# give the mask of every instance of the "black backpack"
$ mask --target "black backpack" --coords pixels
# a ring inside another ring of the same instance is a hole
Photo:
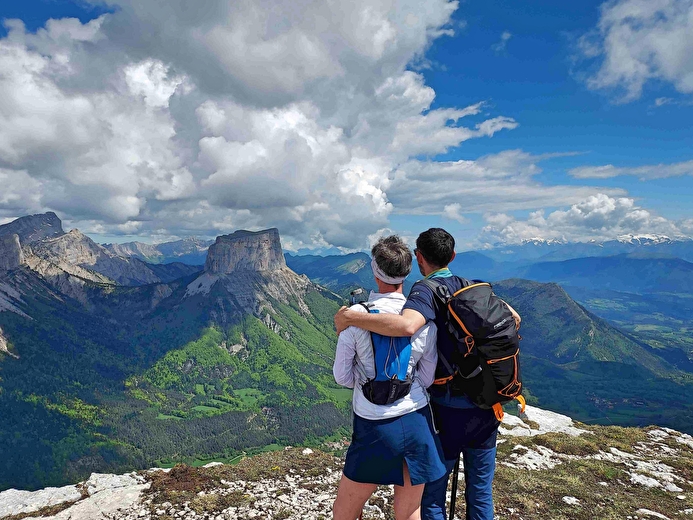
[[[434,385],[450,384],[452,389],[465,394],[479,407],[494,410],[499,422],[503,416],[502,404],[517,398],[523,413],[525,402],[521,395],[522,387],[519,356],[519,343],[521,338],[518,333],[514,317],[507,304],[493,293],[491,284],[483,282],[472,282],[462,279],[464,287],[451,295],[447,286],[433,279],[425,279],[418,282],[430,288],[447,313],[446,326],[457,347],[451,360],[447,360],[439,350],[439,359],[448,372],[448,376],[436,379]]]

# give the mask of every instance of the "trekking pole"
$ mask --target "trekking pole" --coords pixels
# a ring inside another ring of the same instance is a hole
[[[450,506],[449,519],[453,520],[454,518],[457,490],[458,486],[459,470],[460,457],[458,454],[455,464],[453,475]]]

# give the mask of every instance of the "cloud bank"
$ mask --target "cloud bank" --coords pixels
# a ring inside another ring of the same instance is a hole
[[[472,139],[488,138],[519,126],[516,120],[495,112],[483,100],[466,107],[432,107],[436,94],[416,68],[435,39],[454,36],[457,1],[370,0],[336,3],[269,0],[208,0],[198,6],[184,0],[116,0],[109,3],[115,11],[83,24],[75,19],[50,20],[33,34],[18,20],[5,21],[9,33],[0,44],[0,221],[25,214],[51,210],[85,232],[163,238],[188,235],[215,235],[243,228],[279,227],[291,248],[318,247],[360,248],[389,225],[392,214],[429,215],[466,223],[470,213],[493,214],[577,205],[598,193],[617,201],[628,195],[622,190],[575,186],[548,186],[538,180],[539,163],[551,156],[534,156],[520,150],[509,150],[470,161],[440,161],[434,159]],[[568,232],[560,222],[548,218],[549,224]],[[500,227],[497,236],[513,238]],[[591,177],[586,170],[573,176]]]
[[[565,210],[557,210],[547,214],[544,210],[531,212],[526,219],[519,219],[503,213],[489,213],[484,217],[487,223],[482,232],[482,238],[486,245],[491,245],[499,242],[512,244],[535,238],[581,241],[614,239],[622,235],[655,233],[674,237],[691,236],[691,221],[673,222],[638,206],[633,198],[623,197],[612,197],[602,193],[589,197]]]
[[[298,245],[324,244],[359,248],[370,235],[387,226],[393,207],[387,193],[393,168],[415,156],[441,154],[469,139],[491,136],[518,123],[504,116],[486,116],[481,103],[464,108],[431,108],[435,94],[420,74],[407,69],[407,64],[422,57],[433,40],[453,33],[450,23],[458,2],[439,0],[425,3],[387,0],[321,4],[307,2],[210,0],[201,9],[182,0],[113,1],[114,12],[84,24],[75,19],[50,20],[37,33],[28,33],[19,20],[6,21],[8,36],[0,41],[0,173],[4,189],[0,199],[0,218],[51,209],[88,232],[147,235],[216,234],[243,227],[279,226]]]

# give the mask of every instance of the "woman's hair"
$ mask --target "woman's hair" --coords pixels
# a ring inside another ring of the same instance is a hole
[[[406,276],[411,272],[412,264],[412,253],[408,247],[399,236],[395,235],[385,237],[381,237],[371,250],[372,256],[375,260],[379,268],[387,275],[395,278]]]

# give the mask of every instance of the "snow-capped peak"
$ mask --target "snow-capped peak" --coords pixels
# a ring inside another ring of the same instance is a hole
[[[535,237],[528,239],[523,239],[521,243],[524,245],[530,244],[539,246],[556,245],[561,245],[567,243],[564,239],[546,239],[539,237]]]
[[[622,243],[646,245],[651,245],[665,243],[669,243],[674,241],[669,236],[657,234],[643,234],[639,235],[629,234],[625,234],[627,235],[622,235],[617,238],[617,241]]]

